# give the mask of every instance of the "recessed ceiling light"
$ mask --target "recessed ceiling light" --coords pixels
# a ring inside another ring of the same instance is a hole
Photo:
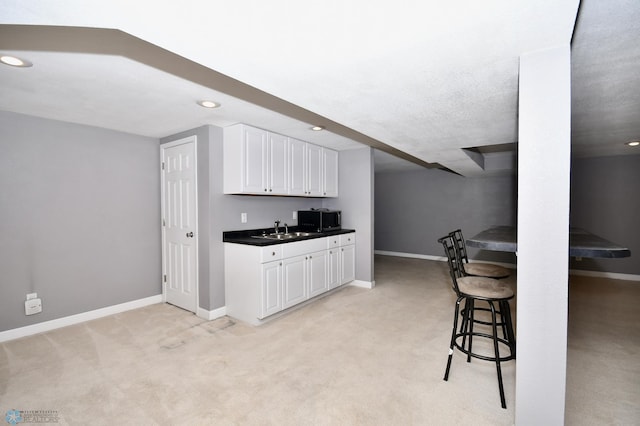
[[[640,141],[630,141],[632,142],[627,142],[626,145],[633,147],[638,146],[640,145]]]
[[[322,126],[315,126],[311,127],[311,130],[316,131],[320,131],[324,130],[324,127]]]
[[[0,61],[4,64],[16,67],[24,67],[24,68],[33,66],[32,65],[32,63],[28,61],[14,56],[6,55],[1,55],[0,57]]]
[[[196,102],[201,106],[207,108],[217,108],[221,106],[221,104],[219,103],[208,100],[203,100]]]

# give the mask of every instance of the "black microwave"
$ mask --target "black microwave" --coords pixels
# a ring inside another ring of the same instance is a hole
[[[324,209],[313,209],[311,210],[302,210],[297,212],[298,228],[301,230],[308,232],[323,232],[337,230],[341,230],[341,211]]]

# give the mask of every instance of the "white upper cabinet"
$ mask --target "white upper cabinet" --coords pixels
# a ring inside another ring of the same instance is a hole
[[[338,197],[338,152],[327,148],[322,148],[323,166],[323,197]]]
[[[263,192],[265,188],[265,183],[268,149],[267,151],[268,140],[268,136],[267,132],[257,129],[243,127],[241,130],[242,134],[238,144],[243,154],[241,167],[239,169],[242,175],[241,178],[242,190],[246,192],[259,193]]]
[[[302,141],[291,138],[289,138],[289,175],[289,189],[288,187],[289,195],[302,196],[306,196],[306,185],[307,179],[306,175],[307,171],[306,158],[306,153],[307,143]]]
[[[288,170],[288,138],[279,134],[269,133],[268,137],[269,143],[268,147],[269,155],[267,171],[268,175],[267,184],[269,194],[286,195],[288,192],[287,172]]]
[[[323,167],[322,166],[322,148],[308,143],[307,146],[307,183],[306,194],[307,196],[318,197],[322,196]]]
[[[338,152],[309,143],[242,124],[238,124],[224,128],[224,194],[251,194],[320,197],[338,197]]]
[[[327,148],[323,148],[315,145],[291,138],[289,138],[289,195],[316,197],[338,197],[338,152]]]
[[[283,195],[287,195],[288,137],[268,132],[264,130],[241,124],[224,128],[224,181],[223,185],[225,193],[237,193]]]

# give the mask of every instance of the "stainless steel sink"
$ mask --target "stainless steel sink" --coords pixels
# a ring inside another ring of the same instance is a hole
[[[277,240],[285,240],[290,239],[301,238],[306,237],[312,235],[311,233],[303,232],[292,232],[290,233],[273,233],[269,234],[257,235],[251,236],[254,238],[268,239]]]
[[[292,235],[295,237],[306,237],[312,235],[312,233],[304,232],[292,232],[294,233],[286,234],[284,235]]]

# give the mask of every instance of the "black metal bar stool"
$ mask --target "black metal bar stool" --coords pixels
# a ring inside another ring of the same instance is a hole
[[[489,263],[469,262],[465,241],[461,229],[458,229],[449,233],[453,240],[462,271],[463,275],[467,276],[488,277],[486,278],[502,279],[510,276],[510,270],[502,266]],[[501,319],[498,325],[502,328],[503,336],[507,335],[506,323],[501,309],[495,312]],[[468,312],[464,309],[460,312],[463,317],[461,328],[465,326]],[[472,304],[475,311],[490,312],[489,307],[475,307],[475,304]],[[492,323],[476,319],[475,322],[485,325],[490,325]],[[465,340],[463,337],[463,346]]]
[[[506,283],[490,278],[465,275],[462,269],[462,261],[458,254],[453,235],[449,235],[438,240],[443,246],[447,257],[453,288],[457,296],[449,353],[444,379],[448,380],[455,347],[467,356],[468,363],[473,358],[494,362],[496,366],[501,404],[502,408],[506,408],[502,377],[501,362],[515,359],[516,348],[510,309],[509,300],[514,297],[514,293]],[[493,355],[484,355],[473,351],[473,338],[481,338],[490,339],[493,345]],[[482,308],[490,313],[491,321],[483,321],[475,318],[475,312],[481,308],[475,306],[476,302],[486,302],[489,308]],[[489,325],[491,329],[490,333],[474,329],[475,324]],[[508,348],[508,354],[500,355],[500,345]],[[462,315],[462,325],[458,331],[459,315]],[[499,325],[503,332],[501,338],[498,334]],[[464,307],[459,306],[464,300]]]
[[[449,233],[449,236],[453,237],[455,246],[461,261],[460,265],[464,274],[464,275],[485,277],[497,279],[505,278],[510,275],[509,269],[491,263],[469,262],[466,245],[461,229],[458,229]]]

